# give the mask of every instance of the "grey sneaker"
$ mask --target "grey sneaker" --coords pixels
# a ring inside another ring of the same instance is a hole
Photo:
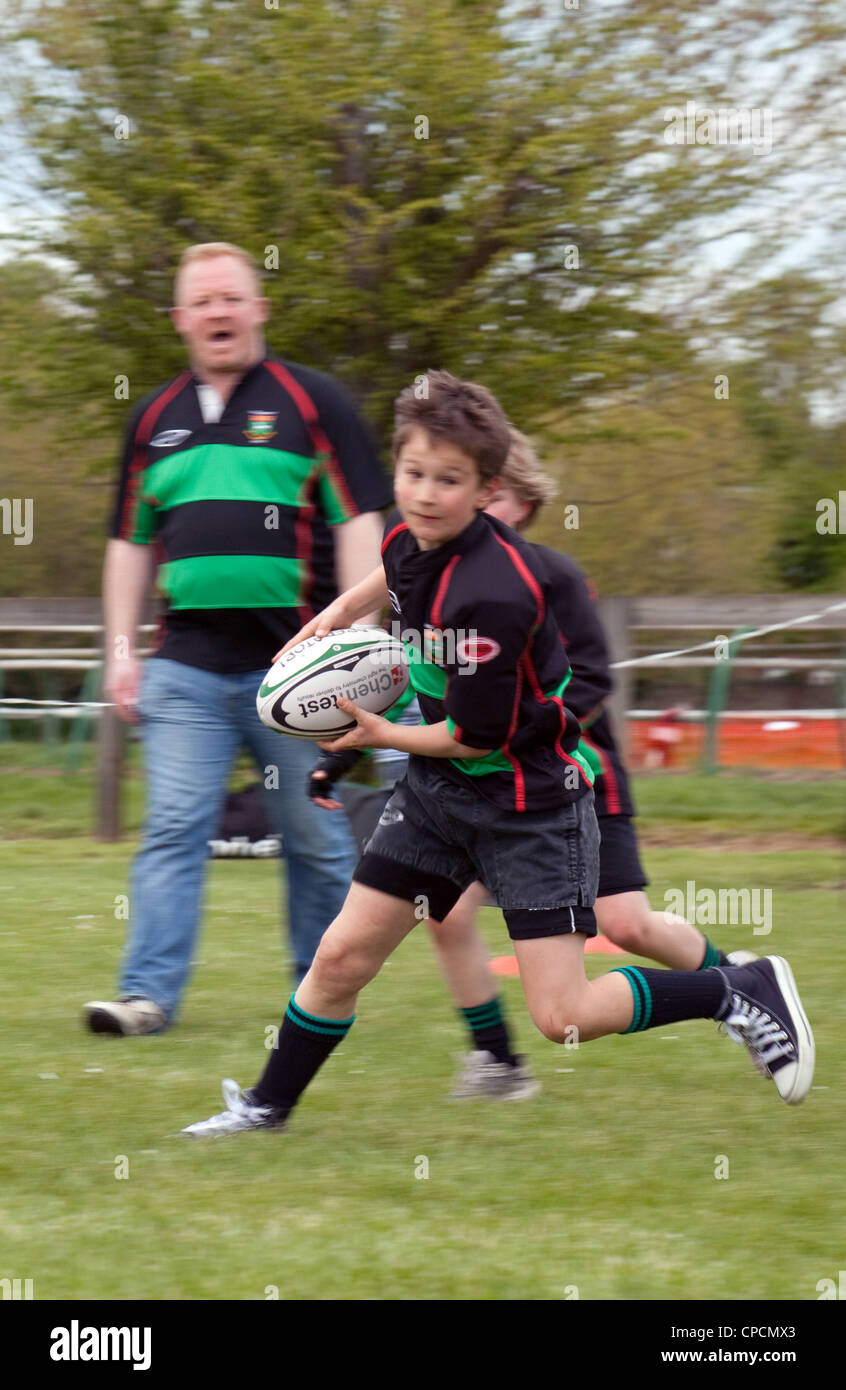
[[[124,1036],[137,1036],[159,1031],[167,1026],[168,1019],[163,1010],[151,1000],[133,995],[116,1002],[95,1001],[84,1005],[84,1021],[91,1032]]]
[[[234,1080],[226,1079],[222,1083],[222,1093],[227,1108],[223,1112],[184,1128],[180,1133],[195,1138],[211,1138],[222,1137],[245,1130],[253,1129],[284,1128],[285,1122],[282,1111],[258,1106],[254,1103],[250,1091],[243,1092]]]
[[[491,1052],[477,1050],[464,1057],[462,1069],[451,1095],[452,1099],[477,1099],[522,1100],[531,1098],[540,1092],[540,1083],[536,1081],[528,1065],[523,1059],[519,1059],[516,1066],[498,1061]]]

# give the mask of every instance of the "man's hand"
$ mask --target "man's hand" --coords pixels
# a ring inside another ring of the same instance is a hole
[[[133,655],[122,658],[114,658],[105,665],[103,684],[104,698],[114,703],[119,717],[125,722],[138,723],[137,700],[141,678],[141,664]]]
[[[338,710],[356,720],[356,728],[332,741],[320,742],[318,746],[330,752],[337,752],[349,749],[367,749],[377,747],[393,747],[392,740],[396,727],[387,719],[359,708],[349,700],[339,697],[336,702]]]

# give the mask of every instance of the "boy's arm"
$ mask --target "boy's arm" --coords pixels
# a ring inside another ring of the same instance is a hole
[[[367,577],[341,595],[307,624],[274,655],[274,662],[295,645],[314,635],[323,636],[335,629],[346,628],[369,613],[382,609],[388,603],[388,588],[383,565],[380,563]]]
[[[374,563],[382,567],[379,559],[384,520],[378,512],[369,512],[358,516],[334,528],[335,560],[339,586],[343,593],[348,593],[358,584],[372,575]],[[378,622],[383,601],[371,609],[366,609],[360,616],[374,623]]]
[[[446,721],[431,725],[410,726],[393,724],[387,719],[360,709],[348,700],[338,698],[337,707],[356,719],[356,728],[342,737],[319,745],[331,752],[382,747],[420,756],[451,758],[473,758],[486,756],[492,748],[476,748],[454,739]]]

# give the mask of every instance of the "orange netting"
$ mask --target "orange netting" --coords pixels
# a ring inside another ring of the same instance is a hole
[[[766,768],[800,768],[834,770],[846,768],[846,722],[835,719],[805,719],[783,716],[758,719],[720,719],[717,744],[717,761],[719,766],[740,766]],[[701,762],[704,739],[704,725],[698,724],[630,720],[628,724],[629,760],[633,768],[661,767],[692,768]]]

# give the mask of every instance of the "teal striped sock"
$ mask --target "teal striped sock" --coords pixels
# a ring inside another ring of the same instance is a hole
[[[281,1025],[276,1047],[272,1051],[263,1075],[251,1092],[259,1105],[268,1106],[288,1114],[323,1063],[348,1032],[354,1021],[354,1016],[346,1020],[327,1019],[311,1015],[296,1004],[293,994]]]
[[[516,1059],[512,1051],[508,1027],[504,1014],[501,997],[495,996],[490,1000],[483,1004],[469,1008],[461,1008],[459,1012],[469,1030],[472,1045],[475,1050],[489,1051],[499,1061],[514,1064]]]
[[[677,971],[624,967],[609,973],[623,973],[633,993],[634,1010],[631,1024],[621,1032],[630,1033],[694,1018],[715,1018],[722,1006],[727,990],[726,980],[720,971]]]

